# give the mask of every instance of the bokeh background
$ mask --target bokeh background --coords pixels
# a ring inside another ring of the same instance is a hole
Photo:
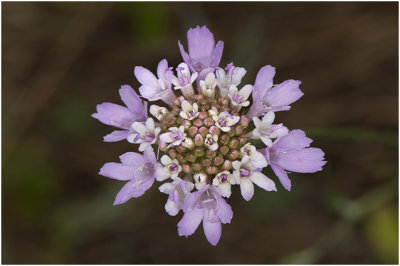
[[[46,3],[2,2],[2,264],[139,263],[175,264],[210,263],[215,264],[340,263],[398,263],[398,3],[333,3],[200,3],[82,3],[72,2]],[[207,25],[219,40],[226,42],[221,66],[232,62],[249,70],[242,84],[253,83],[259,67],[269,64],[277,68],[276,83],[292,78],[303,81],[301,88],[305,94],[288,112],[279,112],[276,119],[292,129],[302,128],[314,141],[313,146],[324,149],[328,163],[322,172],[311,174],[291,174],[292,192],[287,192],[278,184],[278,192],[268,193],[258,188],[251,202],[245,202],[236,189],[229,201],[234,211],[233,223],[223,226],[222,237],[217,247],[213,247],[206,241],[201,226],[191,238],[178,237],[176,225],[182,216],[170,217],[164,211],[165,196],[154,186],[140,198],[131,200],[122,206],[112,207],[113,199],[123,183],[100,176],[97,172],[105,162],[118,161],[119,154],[136,150],[137,146],[125,142],[104,143],[101,138],[113,129],[90,117],[97,104],[106,101],[121,104],[118,94],[119,85],[128,84],[138,88],[133,72],[134,66],[143,66],[155,71],[159,60],[166,58],[173,67],[182,61],[177,45],[178,39],[186,43],[186,30],[197,25]]]

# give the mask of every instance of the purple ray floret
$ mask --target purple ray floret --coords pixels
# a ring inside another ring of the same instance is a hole
[[[131,126],[133,122],[142,122],[146,121],[147,117],[147,103],[142,101],[133,89],[128,85],[122,85],[119,91],[121,98],[127,107],[107,102],[97,105],[97,113],[92,114],[92,118],[93,117],[97,119],[104,124],[114,126],[124,130],[116,130],[109,134],[104,137],[104,142],[113,142],[122,140],[126,139],[129,135],[133,133]]]
[[[198,72],[200,76],[204,76],[205,78],[206,73],[213,71],[217,68],[221,59],[223,50],[224,43],[220,41],[215,45],[214,35],[210,31],[206,26],[201,27],[199,25],[195,28],[190,28],[187,34],[188,44],[188,48],[189,54],[187,54],[179,40],[178,44],[183,58],[185,62],[189,67],[192,72]]]
[[[322,166],[326,164],[324,160],[324,153],[321,149],[315,148],[308,148],[312,142],[312,140],[306,137],[305,133],[301,130],[293,130],[286,135],[277,139],[270,148],[260,150],[266,157],[272,169],[286,190],[290,191],[291,187],[291,182],[285,170],[293,172],[304,173],[313,173],[322,170]]]
[[[162,167],[156,160],[153,148],[149,147],[145,150],[143,155],[135,152],[128,152],[120,156],[121,163],[113,163],[115,162],[106,163],[100,170],[99,174],[111,178],[124,181],[128,181],[122,188],[117,195],[113,205],[116,205],[124,203],[131,198],[140,197],[147,190],[151,187],[159,172]]]
[[[273,78],[275,74],[275,68],[268,65],[261,68],[258,73],[256,79],[253,89],[252,95],[253,99],[253,103],[249,111],[246,116],[250,119],[264,115],[266,112],[271,111],[273,112],[290,110],[290,104],[296,101],[303,96],[304,93],[299,89],[301,82],[296,80],[287,80],[273,87]]]
[[[230,222],[233,216],[233,213],[231,208],[222,197],[218,189],[213,186],[207,185],[202,188],[202,189],[187,196],[182,206],[182,210],[184,211],[184,215],[178,224],[178,234],[181,236],[191,236],[203,220],[203,227],[206,238],[212,245],[216,245],[220,239],[221,233],[221,223],[225,224]]]

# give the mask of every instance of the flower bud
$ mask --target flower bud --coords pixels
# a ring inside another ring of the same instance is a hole
[[[228,135],[225,134],[223,135],[219,138],[219,143],[222,145],[226,145],[228,144],[230,139]]]
[[[198,147],[194,149],[194,155],[197,157],[203,157],[205,153],[204,149],[200,147]]]
[[[200,101],[200,100],[204,99],[204,95],[202,94],[198,94],[194,96],[194,97],[196,101]]]
[[[244,129],[243,130],[243,126],[241,125],[237,125],[235,128],[235,135],[237,136],[242,134]]]
[[[211,160],[212,159],[204,158],[201,160],[201,164],[206,167],[210,166],[212,162]]]
[[[208,104],[208,100],[203,98],[203,99],[199,101],[199,104],[202,105],[207,105]]]
[[[192,170],[196,172],[200,171],[202,169],[202,165],[199,163],[193,163],[192,166]]]
[[[213,103],[212,106],[213,108],[220,109],[221,106],[219,104],[215,103]]]
[[[180,145],[178,146],[176,146],[175,149],[180,153],[182,153],[186,151],[186,148]]]
[[[219,148],[220,153],[224,155],[228,153],[229,151],[229,147],[227,146],[223,146]]]
[[[222,105],[228,106],[229,104],[229,100],[226,98],[220,98],[219,101],[221,104]]]
[[[231,106],[225,105],[224,105],[221,107],[222,111],[225,111],[230,113],[231,108],[229,107]]]
[[[232,139],[228,145],[230,149],[237,149],[239,146],[239,140],[235,139]]]
[[[214,166],[210,166],[212,167],[207,168],[206,172],[209,174],[216,174],[218,172],[218,168]]]
[[[190,153],[186,155],[186,160],[193,163],[194,162],[195,162],[197,158],[196,157],[193,153]]]
[[[224,163],[224,159],[220,154],[218,157],[217,155],[214,159],[214,166],[219,166]]]
[[[204,140],[203,136],[199,134],[198,133],[195,137],[194,143],[196,144],[194,145],[201,147],[199,146],[203,146]]]
[[[209,131],[212,135],[216,135],[219,136],[220,134],[220,130],[219,128],[215,126],[211,126],[209,129]]]
[[[186,158],[181,154],[177,154],[176,158],[180,164],[183,164],[187,162]]]
[[[183,172],[187,173],[188,174],[192,173],[192,170],[190,165],[188,164],[184,164],[182,167]]]
[[[194,137],[197,133],[198,132],[198,128],[195,126],[191,126],[190,128],[189,126],[188,133],[188,134],[190,137]]]
[[[204,112],[199,112],[199,117],[202,121],[203,120],[208,117],[208,116],[207,112],[203,111]]]
[[[210,127],[214,125],[214,122],[212,118],[209,117],[204,120],[203,121],[204,125],[207,125],[205,126]]]
[[[179,116],[176,121],[176,123],[179,123],[177,124],[182,125],[184,120],[185,120],[183,117]]]
[[[228,136],[233,137],[235,134],[235,130],[233,126],[231,127],[230,128],[230,129],[227,133]]]
[[[208,134],[208,129],[206,127],[202,127],[199,129],[199,133],[204,137]]]
[[[223,165],[223,169],[225,170],[229,170],[232,169],[232,161],[228,160],[225,160]]]
[[[168,153],[171,158],[174,159],[176,158],[178,153],[177,152],[175,149],[169,149]]]
[[[201,119],[197,119],[193,121],[193,125],[197,127],[199,127],[203,126],[203,121]]]
[[[236,160],[239,156],[240,154],[241,153],[237,150],[232,150],[228,155],[227,153],[227,158],[232,161]]]
[[[210,158],[214,158],[216,155],[216,151],[208,150],[206,152],[206,157]]]
[[[245,145],[247,141],[247,137],[245,135],[241,135],[239,138],[239,142],[240,146],[241,146]]]
[[[240,121],[240,123],[243,127],[247,127],[249,123],[249,119],[244,115],[242,115]]]

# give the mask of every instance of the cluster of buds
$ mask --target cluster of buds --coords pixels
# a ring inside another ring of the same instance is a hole
[[[193,175],[196,189],[201,189],[207,182],[218,174],[232,169],[232,162],[242,157],[240,150],[247,142],[248,139],[246,135],[249,124],[248,118],[244,115],[240,115],[238,108],[232,105],[230,99],[220,96],[216,97],[212,97],[202,94],[196,94],[187,99],[181,96],[175,101],[175,107],[168,113],[160,119],[161,134],[158,143],[159,149],[168,155],[171,159],[176,159],[182,168],[182,172]]]
[[[130,143],[138,144],[140,153],[129,152],[120,156],[121,163],[106,163],[100,170],[101,175],[119,180],[128,181],[117,195],[114,205],[121,204],[132,198],[141,196],[156,182],[167,181],[159,187],[160,192],[169,194],[165,207],[168,214],[176,215],[182,210],[184,214],[178,225],[178,235],[188,236],[194,233],[202,221],[207,240],[213,245],[217,244],[221,235],[221,224],[230,223],[233,215],[232,209],[224,199],[231,197],[231,186],[238,185],[244,199],[248,201],[254,196],[254,184],[267,191],[277,191],[275,182],[262,172],[265,167],[270,166],[285,189],[290,190],[292,185],[286,171],[305,173],[320,171],[325,163],[323,150],[308,147],[312,141],[300,130],[289,131],[283,124],[274,124],[275,112],[289,110],[291,104],[300,98],[303,94],[299,88],[300,82],[295,80],[288,80],[274,86],[272,80],[276,69],[270,66],[263,66],[258,73],[254,85],[249,84],[237,89],[246,71],[243,67],[235,67],[232,62],[223,69],[218,66],[222,55],[223,41],[215,43],[213,34],[204,26],[188,30],[189,55],[179,41],[179,45],[184,62],[178,65],[174,72],[165,59],[160,62],[157,69],[157,77],[146,68],[136,67],[134,73],[141,85],[139,89],[140,95],[150,102],[160,100],[165,101],[165,107],[151,104],[148,115],[147,106],[130,86],[122,86],[119,92],[126,107],[110,103],[104,103],[97,106],[97,113],[91,115],[103,123],[120,128],[104,137],[104,141],[118,141],[126,139]],[[260,139],[264,145],[257,147],[250,143],[252,139]],[[155,148],[162,154],[159,161],[155,154]]]

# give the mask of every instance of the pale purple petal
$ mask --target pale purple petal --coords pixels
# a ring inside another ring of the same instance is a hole
[[[104,176],[107,177],[119,180],[129,180],[133,178],[135,168],[130,166],[129,166],[119,163],[109,162],[111,163],[106,163],[100,170],[99,174]]]
[[[176,141],[176,140],[171,137],[172,132],[168,132],[161,134],[159,137],[159,138],[162,142],[169,143]]]
[[[147,118],[147,109],[143,102],[133,89],[128,85],[123,85],[119,91],[122,100],[132,113],[133,113],[135,121],[141,122],[146,120]]]
[[[259,172],[253,172],[253,173],[251,176],[251,180],[253,183],[267,191],[276,191],[276,187],[274,182],[266,176],[263,174]]]
[[[203,188],[208,188],[208,185],[206,185],[199,191],[194,192],[189,194],[185,199],[182,206],[182,210],[185,212],[188,212],[192,210],[195,208],[195,204],[199,201],[200,197],[200,196],[204,191],[205,189]]]
[[[211,57],[213,52],[215,43],[213,34],[209,30],[206,26],[201,27],[197,26],[195,29],[190,28],[187,34],[188,44],[188,48],[189,54],[191,59],[201,59],[205,57]]]
[[[216,45],[211,58],[210,66],[215,69],[216,68],[217,68],[221,59],[223,51],[224,45],[225,44],[221,41],[218,41],[217,45]]]
[[[254,186],[252,182],[248,179],[241,178],[240,183],[241,194],[246,201],[248,201],[253,197],[254,193]]]
[[[172,70],[169,68],[168,67],[168,63],[166,59],[164,59],[160,61],[157,68],[157,72],[158,78],[162,80],[163,81],[165,85],[167,90],[171,90],[171,89],[173,74]],[[170,97],[174,98],[175,101],[175,97],[171,95]],[[172,91],[169,93],[172,93],[174,95]],[[164,100],[163,97],[162,100]]]
[[[299,150],[295,150],[279,153],[278,156],[272,156],[270,161],[289,171],[303,173],[313,173],[322,170],[322,166],[326,164],[326,161],[324,161],[324,153],[321,149],[315,148],[307,148]]]
[[[218,199],[218,207],[216,211],[216,214],[221,221],[222,223],[227,224],[225,223],[230,223],[233,216],[233,212],[230,205],[221,197],[222,198]]]
[[[150,146],[144,150],[143,154],[147,161],[152,163],[155,164],[156,164],[157,159],[156,158],[153,148]]]
[[[208,67],[202,70],[201,71],[198,75],[197,79],[196,83],[197,81],[197,85],[198,91],[199,89],[201,93],[200,79],[201,80],[205,80],[208,73],[209,74],[211,72],[215,71],[214,70],[212,67]]]
[[[269,65],[268,65],[261,68],[258,73],[256,77],[255,84],[254,84],[252,93],[253,103],[250,108],[248,113],[246,115],[251,121],[254,117],[258,117],[263,115],[267,111],[264,106],[261,100],[269,91],[273,84],[273,78],[275,74],[275,68]]]
[[[147,98],[145,99],[153,100],[160,99],[157,96],[157,90],[156,92],[157,87],[156,86],[154,87],[146,85],[142,85],[144,86],[139,87],[139,91],[142,97]]]
[[[279,179],[284,188],[289,191],[291,190],[291,180],[289,179],[287,174],[285,170],[278,166],[279,165],[270,164],[271,167],[275,174]]]
[[[180,209],[181,203],[176,203],[168,199],[165,205],[165,209],[167,213],[171,216],[175,216],[179,213]]]
[[[203,222],[203,227],[205,235],[207,239],[211,244],[215,246],[218,243],[221,236],[221,232],[222,230],[220,221],[209,221],[208,219],[204,219]]]
[[[191,66],[191,60],[189,56],[184,49],[181,43],[179,42],[181,41],[178,41],[178,45],[183,59],[185,63],[189,66],[190,70],[190,71],[195,72],[193,68]]]
[[[153,73],[147,69],[140,66],[136,66],[134,70],[134,74],[138,81],[143,85],[145,85],[151,87],[156,88],[158,84],[157,79]]]
[[[275,68],[269,65],[262,67],[259,71],[256,77],[255,83],[253,89],[253,100],[256,101],[260,101],[260,100],[264,95],[267,91],[267,90],[271,88],[273,83],[273,78],[275,74]]]
[[[286,80],[280,84],[270,89],[267,94],[263,97],[263,101],[267,106],[275,108],[286,107],[297,100],[305,94],[299,89],[301,82],[296,80]]]
[[[151,178],[139,183],[134,180],[132,180],[126,183],[122,188],[117,195],[113,205],[118,205],[124,203],[131,198],[135,197],[139,197],[144,194],[145,191],[149,189],[152,185],[155,179]]]
[[[300,130],[292,130],[286,135],[277,139],[273,144],[272,148],[271,149],[279,151],[280,150],[286,150],[301,149],[307,147],[312,143],[312,139],[306,137],[304,131]]]
[[[255,99],[252,104],[248,112],[247,114],[246,112],[246,117],[250,120],[251,120],[255,117],[259,117],[263,115],[266,111],[265,107],[259,99]],[[254,93],[253,95],[253,100],[254,98]]]
[[[115,104],[106,102],[96,106],[97,112],[91,115],[95,118],[101,122],[105,124],[125,129],[129,129],[134,119],[133,115],[128,108]]]
[[[103,137],[104,142],[114,142],[123,140],[127,138],[131,133],[129,130],[116,130]]]
[[[186,212],[182,218],[179,222],[177,226],[178,226],[178,235],[181,236],[186,236],[186,237],[193,234],[196,230],[200,224],[204,216],[204,210],[202,209],[193,209],[193,210]]]
[[[119,157],[122,163],[126,165],[131,166],[135,168],[140,167],[146,164],[148,161],[142,154],[133,152],[128,152],[123,154]]]
[[[168,69],[168,63],[166,59],[164,59],[160,61],[157,68],[157,74],[158,78],[163,79],[165,79],[165,74]]]

